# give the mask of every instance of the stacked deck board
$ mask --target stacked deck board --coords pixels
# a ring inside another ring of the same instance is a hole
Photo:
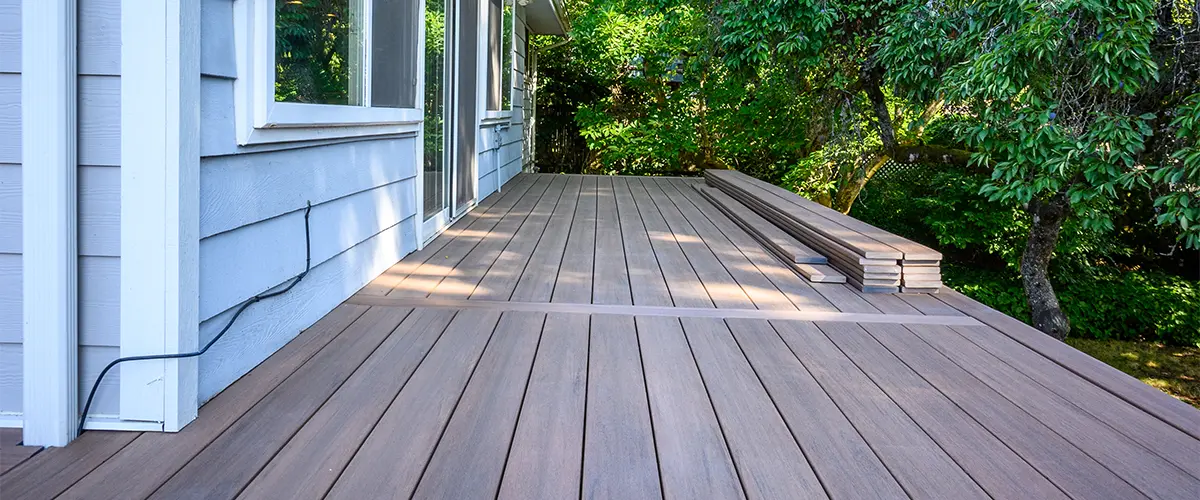
[[[864,292],[936,292],[940,287],[940,253],[925,246],[887,232],[773,185],[735,171],[723,170],[710,170],[705,173],[707,183],[787,234],[824,255],[832,266],[843,273],[848,281]]]
[[[779,228],[739,202],[718,189],[695,184],[697,191],[746,232],[789,267],[809,281],[820,283],[845,283],[848,279],[828,264],[828,258],[796,240]]]

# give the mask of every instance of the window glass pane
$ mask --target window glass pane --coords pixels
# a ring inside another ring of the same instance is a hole
[[[511,102],[513,71],[513,25],[514,21],[513,0],[504,0],[503,10],[501,55],[501,83],[500,87],[501,103],[501,110],[511,109]]]
[[[420,18],[418,12],[419,0],[373,0],[372,22],[372,34],[371,105],[377,107],[416,108],[417,70],[417,36]]]
[[[275,100],[284,102],[361,105],[363,100],[361,95],[365,42],[362,31],[362,0],[276,0],[276,24],[275,28],[276,58]]]
[[[424,213],[426,217],[435,215],[448,206],[447,187],[449,180],[446,169],[445,154],[445,102],[444,83],[446,71],[445,54],[446,43],[445,0],[425,0],[425,85],[424,108]]]

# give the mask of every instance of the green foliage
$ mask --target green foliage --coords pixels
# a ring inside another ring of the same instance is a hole
[[[878,53],[899,93],[911,105],[944,100],[966,118],[957,128],[957,138],[976,152],[973,163],[993,171],[992,180],[980,188],[993,202],[1025,205],[1065,199],[1080,224],[1092,230],[1112,231],[1122,189],[1165,189],[1157,201],[1163,212],[1157,222],[1176,225],[1181,242],[1190,247],[1200,247],[1200,230],[1196,224],[1196,188],[1200,175],[1196,138],[1200,59],[1183,47],[1198,42],[1196,20],[1165,24],[1155,0],[1120,2],[1073,0],[1049,4],[1008,0],[988,0],[968,2],[911,3],[901,8],[897,22],[888,25]]]
[[[1029,321],[1030,314],[1017,265],[1024,236],[1029,224],[1028,215],[1016,205],[998,205],[979,194],[978,187],[988,181],[988,177],[923,166],[892,174],[869,186],[852,213],[856,218],[942,249],[947,258],[943,263],[944,283],[1010,316]],[[1118,262],[1134,250],[1107,235],[1090,230],[1077,222],[1064,227],[1051,277],[1063,309],[1072,323],[1072,335],[1085,338],[1155,340],[1177,345],[1200,344],[1200,284],[1155,269],[1127,269]],[[1126,206],[1126,210],[1135,211],[1146,207]]]
[[[289,1],[277,0],[276,5],[276,66],[275,101],[327,104],[348,104],[351,74],[357,68],[351,68],[350,47],[352,38],[359,36],[352,25],[351,3],[345,0]]]

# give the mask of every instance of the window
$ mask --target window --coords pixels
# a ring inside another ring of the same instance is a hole
[[[235,82],[239,144],[248,144],[358,136],[415,131],[421,120],[419,91],[422,73],[420,49],[424,15],[419,11],[421,0],[241,0],[235,4],[236,44],[238,48],[238,78]]]
[[[511,102],[513,71],[513,50],[514,20],[513,0],[489,0],[488,37],[489,42],[487,110],[506,111],[511,109]]]

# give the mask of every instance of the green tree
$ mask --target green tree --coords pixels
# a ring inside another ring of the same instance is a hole
[[[1064,223],[1075,218],[1091,230],[1113,230],[1112,218],[1123,190],[1145,190],[1156,194],[1160,224],[1177,224],[1183,244],[1200,247],[1200,232],[1195,223],[1200,215],[1200,152],[1197,145],[1200,128],[1200,15],[1194,0],[1065,1],[992,0],[914,3],[901,8],[880,39],[879,59],[898,95],[914,108],[936,104],[964,116],[957,137],[975,151],[971,163],[992,170],[991,181],[981,188],[993,201],[1020,204],[1032,217],[1019,269],[1036,328],[1062,339],[1071,331],[1047,274]]]

